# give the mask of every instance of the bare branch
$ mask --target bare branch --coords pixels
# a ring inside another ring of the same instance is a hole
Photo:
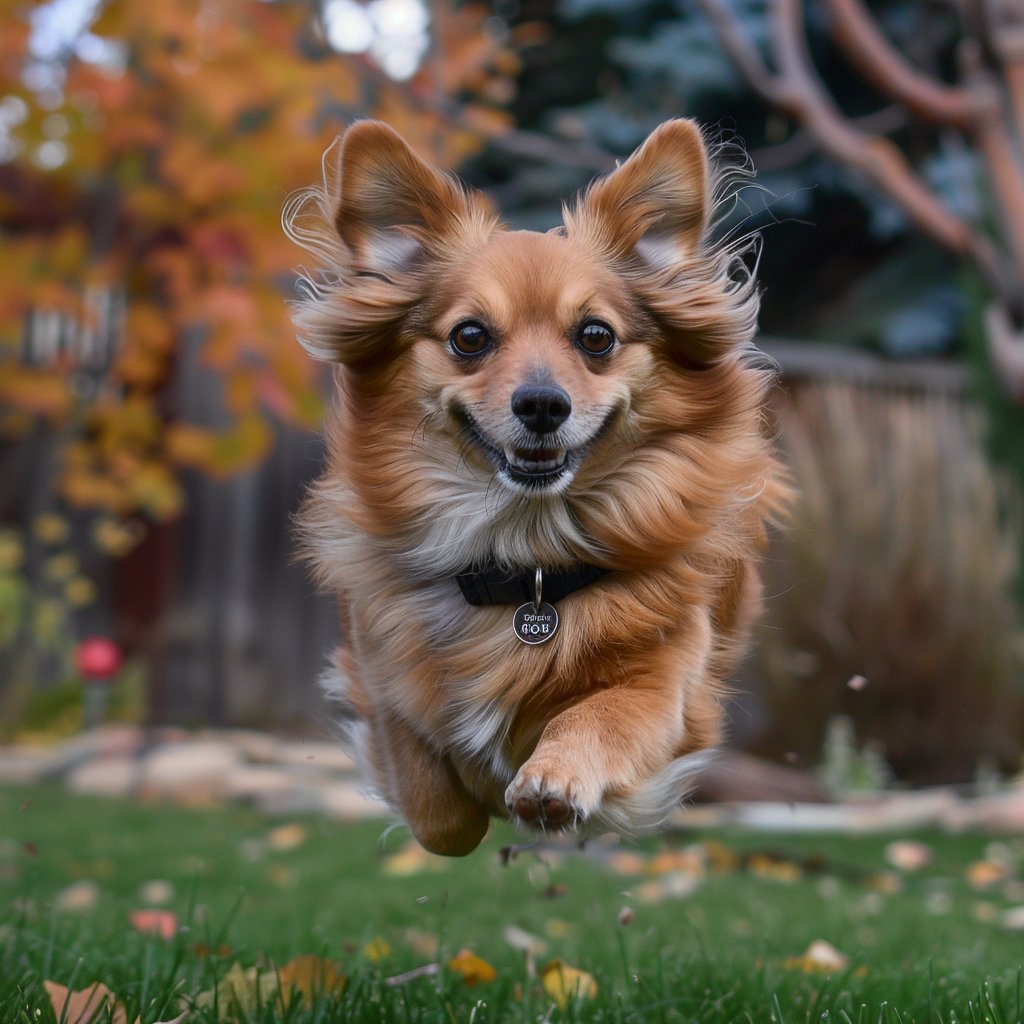
[[[768,103],[790,112],[792,104],[796,101],[786,83],[773,74],[747,35],[742,25],[729,8],[727,0],[697,0],[698,5],[711,23],[722,45],[742,75],[756,92]]]
[[[975,113],[974,97],[969,90],[944,84],[914,69],[882,34],[862,0],[827,0],[832,17],[832,34],[847,56],[869,81],[923,119],[966,129],[970,126]]]
[[[774,0],[774,50],[779,74],[788,84],[787,92],[797,97],[796,116],[815,136],[826,151],[861,172],[898,203],[922,232],[956,254],[965,255],[973,250],[972,229],[948,210],[913,169],[899,150],[886,139],[866,134],[854,128],[824,89],[812,66],[804,38],[801,0]]]

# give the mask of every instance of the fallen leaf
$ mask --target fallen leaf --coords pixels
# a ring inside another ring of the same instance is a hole
[[[172,883],[165,880],[156,879],[143,883],[139,891],[139,898],[142,903],[153,906],[164,906],[173,900],[175,891]]]
[[[701,885],[701,877],[687,873],[672,873],[642,884],[631,890],[640,902],[648,904],[657,904],[669,899],[681,899],[686,898],[693,894]]]
[[[343,991],[347,979],[336,963],[315,955],[301,955],[277,969],[279,986],[282,993],[287,987],[301,994],[303,1004],[306,1008],[310,1008],[316,996],[323,994],[337,994]]]
[[[420,931],[414,928],[407,928],[404,936],[407,943],[414,952],[422,956],[435,956],[440,944],[439,937],[435,934]]]
[[[296,848],[304,843],[308,836],[308,831],[305,826],[295,823],[280,826],[270,831],[267,836],[267,845],[276,852],[285,852]]]
[[[802,956],[791,957],[784,961],[784,968],[791,970],[800,970],[806,973],[834,973],[845,969],[849,962],[848,958],[837,949],[825,940],[815,940],[809,946]]]
[[[653,875],[659,875],[685,873],[699,875],[704,874],[706,853],[702,847],[694,847],[679,851],[664,851],[654,856],[646,865],[645,873]]]
[[[985,888],[1005,880],[1009,876],[1005,866],[991,861],[977,861],[968,866],[966,876],[968,883],[974,888]]]
[[[448,962],[449,969],[460,976],[468,988],[480,983],[492,982],[497,976],[497,972],[491,965],[467,949],[463,949],[453,958]]]
[[[98,982],[86,989],[73,991],[64,986],[45,979],[44,987],[49,997],[55,1018],[63,1024],[90,1024],[101,1019],[106,1023],[109,1014],[110,1024],[127,1024],[127,1013],[106,986]]]
[[[630,906],[623,906],[618,913],[617,918],[617,922],[621,927],[626,927],[632,924],[635,919],[635,912]]]
[[[629,851],[616,851],[609,856],[607,863],[610,869],[617,874],[627,876],[636,876],[645,870],[646,862],[642,857]]]
[[[597,993],[597,984],[592,975],[585,971],[573,967],[556,958],[541,968],[539,974],[544,990],[560,1009],[564,1009],[573,999],[594,999]]]
[[[95,908],[99,900],[99,887],[95,881],[82,879],[67,886],[56,893],[54,899],[54,910],[68,912],[85,912]]]
[[[907,840],[898,840],[889,843],[885,848],[884,855],[889,864],[902,871],[909,872],[917,871],[929,864],[932,859],[932,849],[922,842]]]
[[[260,1006],[265,1006],[278,991],[278,979],[275,971],[260,972],[256,966],[245,969],[236,961],[216,985],[215,989],[201,993],[196,999],[197,1006],[205,1007],[217,1004],[222,1013],[228,1009],[232,1009],[242,1016],[249,1016]]]
[[[392,950],[390,945],[383,937],[375,937],[368,942],[361,950],[362,955],[368,959],[373,963],[379,963],[384,959],[391,955]]]
[[[177,933],[179,925],[177,916],[174,912],[165,910],[147,908],[134,911],[130,916],[130,920],[134,929],[140,933],[156,935],[165,940],[171,940]]]
[[[798,880],[804,875],[801,867],[793,861],[777,858],[766,854],[756,853],[749,858],[747,865],[748,871],[754,875],[779,881],[790,882]]]
[[[448,865],[444,858],[431,854],[422,848],[415,840],[411,840],[397,852],[388,856],[384,861],[382,866],[384,873],[392,876],[403,877],[426,871],[441,871],[446,870]]]

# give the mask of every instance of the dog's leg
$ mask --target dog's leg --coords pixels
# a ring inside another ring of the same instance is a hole
[[[686,747],[687,693],[698,693],[707,686],[706,673],[711,644],[707,616],[694,614],[684,642],[650,654],[642,664],[633,663],[628,681],[608,681],[553,717],[545,726],[535,748],[504,793],[507,808],[516,819],[533,827],[558,829],[576,827],[600,809],[604,796],[626,792],[661,771]]]
[[[432,750],[411,728],[395,715],[386,713],[375,716],[372,727],[375,755],[386,762],[389,798],[408,824],[417,840],[427,851],[448,856],[463,856],[473,851],[484,837],[489,823],[488,813],[466,790],[449,761]]]

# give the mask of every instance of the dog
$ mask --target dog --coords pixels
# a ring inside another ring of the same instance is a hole
[[[326,680],[370,786],[400,814],[424,849],[459,856],[476,849],[495,815],[540,831],[641,831],[663,822],[719,735],[725,682],[743,646],[761,600],[756,561],[786,488],[766,422],[773,369],[752,347],[760,296],[739,245],[713,241],[712,224],[723,174],[695,123],[679,118],[659,126],[637,151],[565,209],[564,225],[547,233],[505,229],[484,197],[420,158],[394,129],[374,120],[354,123],[325,158],[325,184],[292,197],[285,226],[321,263],[293,310],[297,333],[311,355],[335,364],[336,399],[326,430],[327,464],[300,513],[300,528],[319,583],[337,594],[343,636]]]

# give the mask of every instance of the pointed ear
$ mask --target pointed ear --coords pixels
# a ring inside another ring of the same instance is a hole
[[[395,130],[380,121],[361,121],[352,126],[343,137],[339,156],[340,196],[335,215],[335,228],[359,267],[384,274],[411,268],[432,245],[473,221],[479,222],[486,206],[482,196],[468,194],[455,179],[421,159]]]
[[[699,129],[692,120],[676,119],[661,124],[635,152],[611,174],[594,184],[567,218],[566,225],[569,235],[582,235],[619,258],[639,257],[642,263],[658,269],[674,266],[697,250],[707,229],[710,210],[710,173],[708,155]]]

